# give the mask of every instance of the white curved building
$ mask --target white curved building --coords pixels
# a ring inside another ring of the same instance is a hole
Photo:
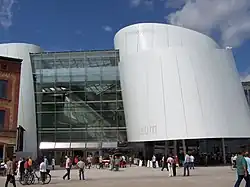
[[[34,89],[34,85],[32,71],[32,67],[29,53],[35,53],[42,52],[42,49],[38,46],[30,44],[20,43],[10,43],[8,44],[0,44],[0,55],[3,56],[18,58],[23,59],[21,68],[20,89],[18,115],[18,125],[23,126],[26,131],[24,137],[24,152],[33,152],[33,157],[36,157],[37,143],[36,119],[35,104]]]
[[[144,23],[129,26],[122,29],[117,33],[114,40],[115,48],[120,50],[120,63],[119,65],[127,130],[128,140],[134,142],[164,140],[191,139],[214,138],[227,138],[250,137],[250,112],[247,104],[231,50],[222,49],[209,37],[200,33],[187,29],[171,25],[152,23]]]

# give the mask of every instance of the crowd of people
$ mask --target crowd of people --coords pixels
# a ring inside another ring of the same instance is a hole
[[[195,159],[193,155],[189,153],[186,153],[183,161],[180,162],[179,158],[178,160],[178,156],[169,155],[165,156],[162,157],[161,162],[161,171],[162,171],[166,168],[169,173],[169,177],[176,176],[176,168],[182,166],[183,166],[184,170],[183,172],[183,176],[189,176],[190,174],[190,169],[194,169],[194,163]],[[154,155],[153,155],[152,159],[153,167],[154,169],[156,166],[156,159]]]
[[[55,169],[56,161],[53,157],[50,161],[51,166],[49,169],[49,162],[45,155],[44,158],[34,161],[33,161],[31,157],[25,158],[20,158],[17,162],[14,157],[13,159],[9,158],[4,163],[6,178],[5,187],[10,183],[15,187],[16,185],[15,178],[15,174],[21,180],[27,172],[32,172],[39,169],[41,182],[44,184],[46,174],[50,168],[53,170]],[[190,170],[195,168],[195,157],[189,152],[185,154],[183,159],[179,159],[178,156],[170,155],[163,155],[159,163],[154,154],[151,160],[152,168],[156,168],[159,164],[162,172],[165,168],[168,172],[169,177],[175,177],[177,174],[177,167],[183,167],[183,176],[190,176]],[[237,173],[237,179],[235,183],[234,187],[239,187],[243,179],[246,181],[246,187],[250,187],[250,160],[249,153],[242,151],[241,153],[232,155],[231,157],[232,169],[236,169]],[[93,164],[93,157],[89,154],[86,159],[76,155],[73,159],[69,156],[65,156],[64,159],[63,164],[66,170],[66,172],[62,178],[65,180],[70,180],[71,176],[71,169],[76,168],[79,170],[79,180],[85,180],[85,169],[90,169]],[[112,171],[118,171],[119,169],[135,163],[133,157],[127,157],[121,154],[113,154],[106,158],[99,156],[98,161],[94,163],[97,164],[99,169],[108,168]]]

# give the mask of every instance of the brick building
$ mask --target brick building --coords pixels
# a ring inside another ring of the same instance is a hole
[[[14,147],[16,144],[16,137],[17,127],[18,111],[19,95],[20,79],[21,65],[22,59],[17,59],[5,57],[0,57],[0,158],[4,158],[5,156],[9,156],[13,155]]]

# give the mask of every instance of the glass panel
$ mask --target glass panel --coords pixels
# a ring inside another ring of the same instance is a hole
[[[114,142],[125,139],[124,135],[120,135],[120,131],[125,131],[125,124],[118,69],[117,65],[119,60],[118,51],[86,51],[84,52],[57,52],[37,54],[31,54],[31,57],[34,70],[36,94],[36,102],[37,120],[39,132],[38,136],[39,142],[43,139],[53,139],[59,142],[99,142],[103,141],[108,142]],[[48,133],[48,128],[53,130]]]
[[[56,131],[56,142],[70,142],[71,138],[70,136],[70,132],[68,131]]]
[[[55,116],[54,112],[50,112],[52,113],[40,113],[41,119],[40,117],[41,121],[38,127],[41,128],[55,128],[56,126],[55,120]]]
[[[5,120],[5,110],[0,110],[0,129],[3,129],[4,128]]]
[[[7,97],[8,82],[7,80],[0,80],[0,98],[6,99]]]
[[[126,130],[120,130],[118,133],[118,142],[122,142],[120,143],[124,142],[127,142],[127,134]]]
[[[44,131],[45,132],[40,133],[42,132],[39,132],[40,136],[39,134],[40,140],[40,142],[55,142],[55,133],[52,131],[48,132]]]
[[[74,142],[84,142],[86,139],[86,131],[76,130],[72,129],[71,134],[71,141]]]

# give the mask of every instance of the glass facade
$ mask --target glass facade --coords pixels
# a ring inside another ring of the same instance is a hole
[[[35,54],[31,54],[31,58],[33,67],[33,74],[35,81],[35,91],[38,135],[38,142],[127,142],[126,130],[118,69],[119,53],[115,50],[109,51],[94,51],[72,52],[50,52]]]
[[[245,95],[249,105],[250,107],[250,82],[243,82],[243,86]]]

